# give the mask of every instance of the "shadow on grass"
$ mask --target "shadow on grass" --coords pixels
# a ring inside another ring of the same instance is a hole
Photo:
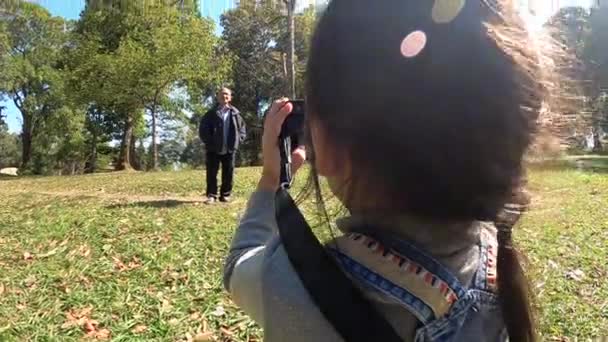
[[[16,180],[19,178],[16,176],[12,176],[1,174],[0,175],[0,181],[5,181]]]
[[[552,160],[538,161],[532,162],[529,164],[530,168],[537,170],[554,170],[558,171],[567,170],[573,170],[591,173],[608,173],[608,156],[598,155],[585,155],[583,156],[569,156],[564,158]]]
[[[158,200],[154,201],[144,201],[123,203],[115,204],[105,207],[109,209],[124,208],[132,208],[136,207],[149,208],[173,208],[178,207],[184,205],[191,205],[200,204],[200,201],[194,201],[172,200]]]

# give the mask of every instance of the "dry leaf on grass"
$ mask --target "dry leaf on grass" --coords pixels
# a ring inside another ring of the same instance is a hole
[[[105,329],[95,330],[88,333],[87,332],[87,337],[95,338],[96,339],[101,340],[105,340],[109,339],[111,334],[109,330],[104,328]]]
[[[81,327],[84,331],[86,333],[86,337],[102,340],[109,339],[111,332],[107,329],[99,329],[99,322],[95,320],[91,319],[92,308],[91,306],[80,309],[73,309],[66,313],[66,321],[62,324],[61,329],[68,329],[74,327]]]
[[[87,307],[80,309],[73,309],[69,311],[65,314],[66,316],[66,321],[62,324],[61,329],[67,329],[76,326],[83,326],[89,318],[92,311],[92,307]]]
[[[149,329],[148,328],[146,325],[140,324],[136,326],[132,329],[132,331],[133,333],[138,334],[145,332]]]
[[[114,260],[114,265],[117,270],[122,271],[126,270],[127,268],[127,267],[120,259],[116,257],[112,257],[113,262]]]
[[[114,256],[112,259],[114,262],[115,268],[119,271],[128,271],[142,266],[141,261],[138,257],[133,257],[131,261],[128,262],[128,265],[125,265],[119,258]]]
[[[141,260],[139,258],[135,257],[133,257],[131,261],[128,263],[128,267],[130,271],[131,270],[139,267],[142,266]]]
[[[195,342],[207,342],[214,341],[214,336],[212,332],[208,331],[206,332],[202,332],[196,335],[193,340]]]
[[[24,252],[23,255],[23,259],[26,260],[33,260],[34,256],[30,253],[28,252]]]
[[[4,294],[5,290],[5,288],[4,284],[1,284],[0,282],[0,295]]]

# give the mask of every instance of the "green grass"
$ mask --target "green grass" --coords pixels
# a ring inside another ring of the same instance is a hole
[[[78,317],[97,321],[95,331],[106,331],[114,341],[184,341],[204,331],[212,333],[214,339],[226,341],[253,341],[262,339],[262,331],[233,305],[223,289],[221,269],[236,223],[257,180],[259,169],[238,169],[235,202],[228,205],[204,206],[201,202],[204,180],[202,171],[188,171],[172,173],[111,173],[71,177],[0,179],[0,341],[80,341],[85,334]],[[517,239],[530,260],[532,281],[540,309],[539,318],[544,339],[568,337],[589,338],[608,334],[608,175],[564,168],[535,169],[530,175],[534,206],[517,232]]]

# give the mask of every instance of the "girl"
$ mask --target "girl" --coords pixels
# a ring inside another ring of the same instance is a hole
[[[309,129],[312,176],[318,192],[318,176],[326,177],[333,193],[349,211],[349,216],[338,220],[337,225],[344,234],[328,247],[344,271],[404,341],[535,341],[535,328],[526,281],[512,243],[509,225],[500,225],[498,231],[492,223],[505,217],[505,207],[522,182],[522,157],[529,145],[545,88],[532,41],[507,0],[332,0],[321,17],[313,37],[307,70],[307,124]],[[264,166],[260,182],[235,235],[225,269],[225,285],[235,301],[264,328],[266,341],[341,341],[341,337],[316,307],[289,261],[277,231],[274,200],[279,181],[279,152],[277,142],[282,123],[292,109],[286,98],[275,101],[266,120],[263,141]],[[304,150],[295,151],[296,169],[304,158]]]

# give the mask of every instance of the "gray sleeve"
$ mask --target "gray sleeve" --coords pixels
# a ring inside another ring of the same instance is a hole
[[[224,287],[231,293],[233,301],[261,324],[263,324],[262,298],[261,294],[262,272],[267,250],[267,246],[272,239],[278,237],[274,203],[275,193],[259,191],[254,193],[249,200],[248,207],[236,231],[224,268]]]

